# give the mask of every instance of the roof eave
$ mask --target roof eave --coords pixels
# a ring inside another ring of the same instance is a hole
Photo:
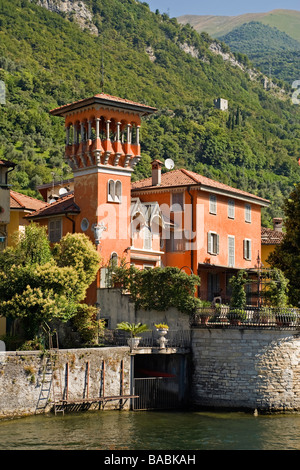
[[[69,112],[79,109],[84,108],[93,104],[98,104],[104,106],[115,107],[113,108],[129,109],[138,113],[141,115],[146,115],[151,114],[157,111],[157,109],[149,106],[141,106],[137,103],[124,102],[111,99],[106,99],[99,97],[95,96],[81,101],[74,102],[55,109],[49,111],[50,114],[54,116],[65,116]]]

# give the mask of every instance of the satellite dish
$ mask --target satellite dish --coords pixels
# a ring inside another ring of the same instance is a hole
[[[57,201],[55,200],[57,199],[51,198],[53,199],[50,199],[49,203],[51,204]]]
[[[62,195],[67,193],[68,192],[67,189],[62,187],[62,188],[59,189],[59,195]]]
[[[165,162],[165,167],[169,170],[173,169],[174,167],[174,161],[171,159],[166,159]]]

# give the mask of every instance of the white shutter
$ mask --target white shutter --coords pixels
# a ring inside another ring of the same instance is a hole
[[[228,218],[234,219],[235,217],[235,202],[232,200],[228,200]]]
[[[152,250],[152,236],[151,229],[147,226],[145,226],[144,229],[144,249]]]
[[[209,212],[212,214],[216,214],[217,212],[217,199],[215,195],[210,195],[209,198]]]
[[[234,266],[235,262],[235,238],[232,236],[228,236],[228,262],[229,266]]]
[[[208,253],[212,253],[212,236],[211,232],[208,232],[208,245],[207,249]]]
[[[245,207],[245,221],[249,223],[251,223],[251,206],[250,204],[246,204]]]

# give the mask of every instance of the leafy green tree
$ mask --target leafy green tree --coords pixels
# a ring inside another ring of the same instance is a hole
[[[72,234],[68,233],[59,243],[54,246],[53,251],[54,260],[55,260],[58,267],[69,267],[74,269],[78,275],[77,294],[81,301],[84,298],[86,289],[94,280],[97,272],[100,266],[100,260],[99,255],[90,239],[86,235],[79,233]]]
[[[63,253],[59,264],[52,253],[44,228],[31,223],[25,230],[25,235],[20,237],[16,246],[4,251],[0,257],[0,315],[14,319],[18,318],[22,320],[26,335],[26,339],[32,339],[37,333],[42,323],[57,319],[65,322],[75,316],[79,309],[83,308],[81,302],[84,298],[86,290],[95,277],[99,266],[100,260],[97,252],[86,236],[68,235],[64,237],[55,252],[56,257],[58,252]],[[8,254],[9,263],[3,262]]]
[[[267,301],[269,302],[272,307],[286,307],[288,302],[288,286],[289,282],[284,275],[282,271],[275,267],[269,274],[270,280],[268,284],[267,289],[264,296]]]
[[[200,304],[199,299],[195,297],[195,290],[196,286],[200,285],[200,278],[195,275],[189,275],[175,267],[156,268],[149,270],[139,270],[133,267],[126,268],[124,267],[118,267],[115,271],[112,277],[112,281],[116,280],[123,283],[123,287],[130,292],[131,296],[134,301],[137,308],[148,310],[164,311],[173,306],[183,313],[192,314]]]
[[[230,305],[232,308],[243,309],[246,305],[246,296],[245,287],[244,287],[247,281],[247,274],[242,270],[238,272],[236,276],[232,276],[229,281],[230,285],[232,289],[232,293],[230,301]]]
[[[285,225],[286,233],[280,245],[276,246],[274,251],[269,256],[268,261],[273,268],[277,268],[281,270],[289,281],[289,290],[288,295],[290,303],[296,306],[300,306],[300,286],[299,282],[300,274],[300,186],[298,183],[290,195],[285,201],[284,207],[285,219]]]

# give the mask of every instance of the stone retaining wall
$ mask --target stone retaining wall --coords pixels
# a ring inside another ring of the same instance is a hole
[[[214,329],[194,328],[192,334],[192,345],[194,364],[194,371],[192,383],[193,399],[194,404],[204,407],[230,408],[237,409],[249,409],[267,411],[283,411],[300,410],[300,339],[299,334],[296,330],[254,329]]]
[[[0,352],[0,418],[28,415],[49,411],[53,405],[53,382],[56,394],[61,396],[61,390],[65,396],[68,390],[68,400],[97,397],[105,392],[105,396],[119,396],[123,385],[123,394],[130,394],[130,355],[128,347],[120,347],[116,348],[100,348],[60,350],[55,361],[50,401],[42,399],[50,388],[49,357],[36,351]],[[105,402],[105,409],[117,409],[121,406],[119,400]],[[129,399],[124,406],[126,410],[129,406]]]

